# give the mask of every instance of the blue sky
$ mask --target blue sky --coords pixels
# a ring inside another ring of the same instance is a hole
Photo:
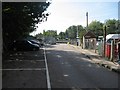
[[[99,1],[94,0],[90,1],[90,0],[82,2],[83,1],[77,0],[71,0],[67,1],[69,0],[64,1],[60,0],[57,1],[53,0],[52,3],[47,10],[47,12],[51,13],[50,16],[49,16],[47,21],[38,25],[38,28],[36,32],[34,32],[34,34],[39,33],[44,31],[42,30],[57,30],[58,33],[62,31],[65,31],[69,26],[74,25],[79,25],[86,26],[86,12],[88,12],[89,16],[89,20],[88,18],[89,23],[90,23],[95,20],[99,21],[104,23],[106,21],[104,20],[111,19],[118,19],[118,0],[114,0],[114,3],[112,0],[108,0],[104,2],[103,0],[98,2]]]

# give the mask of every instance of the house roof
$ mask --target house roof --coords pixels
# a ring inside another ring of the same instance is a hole
[[[84,39],[96,38],[96,35],[91,31],[87,31],[89,32],[86,32],[84,36],[86,38]]]

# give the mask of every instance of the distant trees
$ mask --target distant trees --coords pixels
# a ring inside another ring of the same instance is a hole
[[[15,39],[22,38],[28,35],[30,35],[28,34],[32,32],[37,28],[36,25],[37,23],[44,22],[47,18],[49,14],[48,13],[44,13],[44,12],[48,7],[51,4],[48,2],[49,3],[45,2],[3,2],[2,5],[2,25],[3,33],[2,31],[3,35],[3,45],[7,47],[8,43],[9,42],[14,40]]]
[[[57,39],[57,30],[49,30],[45,31],[44,29],[43,34],[43,36],[46,37],[55,37],[53,38]]]
[[[76,39],[77,34],[77,30],[78,28],[78,33],[79,37],[81,40],[82,43],[82,39],[84,35],[86,32],[86,30],[90,30],[91,31],[97,36],[95,37],[102,36],[103,36],[103,28],[105,24],[107,26],[106,30],[107,28],[107,34],[116,34],[114,33],[120,34],[120,21],[118,20],[113,19],[109,19],[105,21],[107,22],[105,23],[101,23],[101,22],[96,20],[91,22],[88,26],[88,28],[86,29],[86,27],[81,26],[83,25],[76,25],[78,26],[73,25],[68,27],[65,32],[60,32],[59,34],[59,38],[60,36],[63,40],[64,37],[64,40],[67,36],[68,39]]]
[[[43,34],[41,33],[39,33],[34,36],[36,39],[43,39]]]
[[[75,39],[77,36],[77,29],[78,31],[78,36],[79,34],[79,33],[83,31],[84,29],[82,25],[76,25],[78,26],[72,25],[74,26],[70,26],[68,29],[67,28],[65,32],[67,32],[67,35],[69,39]]]
[[[67,38],[66,35],[66,33],[64,32],[60,32],[58,36],[59,39],[63,39],[62,40]]]
[[[80,40],[82,44],[83,37],[85,34],[87,30],[88,30],[93,32],[96,36],[96,37],[101,36],[103,36],[103,29],[105,24],[107,26],[106,30],[107,28],[107,34],[111,34],[109,33],[116,34],[114,33],[120,34],[120,21],[118,20],[113,19],[109,19],[105,21],[107,22],[105,23],[101,23],[101,22],[96,20],[91,22],[88,26],[88,27],[86,30],[86,27],[84,27],[81,25],[75,25],[77,26],[73,25],[68,27],[65,32],[60,32],[57,36],[57,29],[56,31],[52,30],[44,31],[43,34],[45,36],[50,36],[61,39],[61,40],[70,39],[68,40],[74,39],[75,40],[77,36],[77,32],[78,30],[78,35],[80,39]]]
[[[66,30],[67,34],[68,32],[68,37],[69,39],[73,39],[76,38],[76,33],[77,35],[76,31],[77,33],[77,27],[73,25],[74,26],[71,26],[67,29]]]

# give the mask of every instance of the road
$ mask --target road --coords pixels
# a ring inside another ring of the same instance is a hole
[[[73,47],[66,44],[56,44],[58,45],[47,46],[46,49],[46,54],[48,65],[49,72],[50,78],[51,89],[52,88],[73,88],[73,90],[83,90],[79,88],[94,88],[96,90],[101,90],[101,88],[118,88],[119,80],[120,80],[119,76],[120,76],[118,73],[114,72],[111,71],[107,69],[95,64],[87,57],[80,51],[76,48]]]
[[[2,69],[3,67],[2,74],[2,87],[5,88],[48,88],[51,90],[54,88],[72,88],[69,90],[85,90],[82,88],[91,88],[88,90],[104,90],[100,88],[118,88],[118,85],[120,80],[120,76],[118,73],[114,72],[95,64],[78,49],[66,44],[58,44],[54,45],[46,45],[45,49],[41,49],[38,51],[18,52],[11,53],[6,57],[3,56]],[[117,90],[119,89],[115,89],[113,90]]]

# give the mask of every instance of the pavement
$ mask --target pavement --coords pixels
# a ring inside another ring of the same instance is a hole
[[[92,62],[99,65],[109,69],[109,70],[114,71],[119,73],[120,71],[120,64],[116,63],[118,62],[113,62],[105,59],[105,58],[101,56],[96,53],[95,54],[95,50],[83,49],[81,48],[83,47],[72,45],[71,44],[72,47],[78,49],[76,50],[80,50],[81,53],[85,55],[90,59],[92,60]]]

